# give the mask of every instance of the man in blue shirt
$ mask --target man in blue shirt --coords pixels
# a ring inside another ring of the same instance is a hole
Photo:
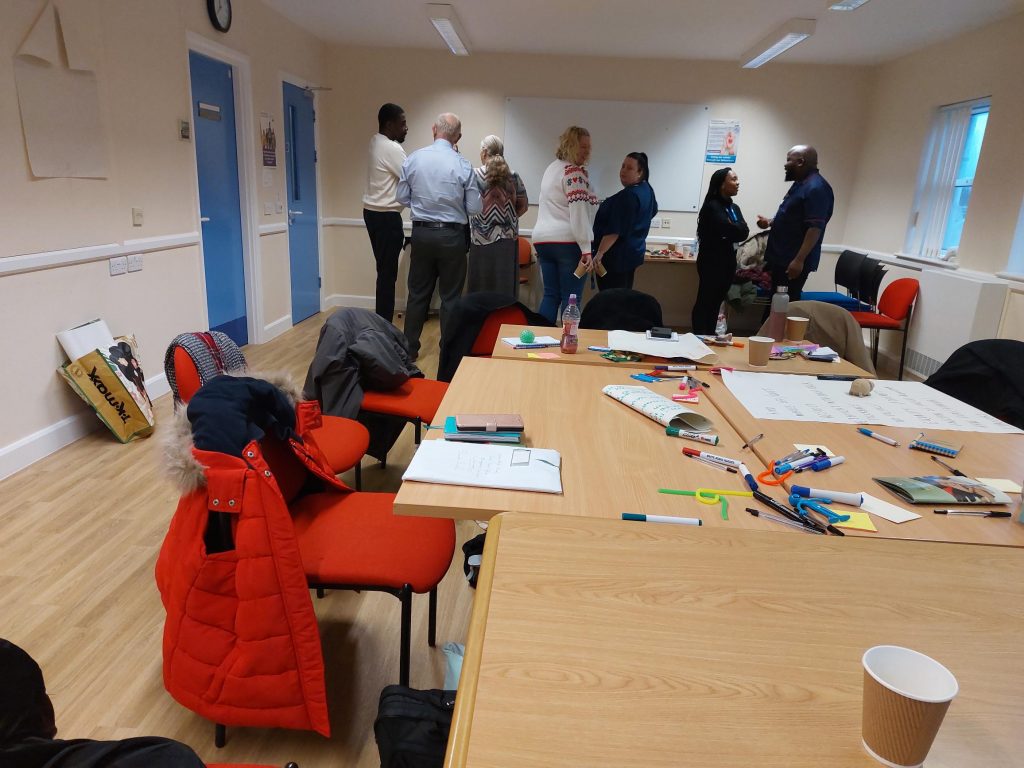
[[[772,220],[758,214],[757,224],[760,229],[771,228],[765,254],[766,263],[772,277],[773,287],[787,285],[790,301],[798,301],[809,273],[818,267],[825,228],[833,213],[834,195],[831,186],[819,173],[817,152],[812,146],[798,145],[788,151],[785,166],[785,180],[794,182]]]
[[[481,193],[470,162],[454,149],[461,135],[461,122],[455,114],[445,113],[438,117],[433,127],[434,144],[414,152],[403,164],[397,188],[396,200],[410,209],[412,221],[412,242],[408,280],[408,295],[404,330],[413,360],[418,356],[422,329],[429,309],[429,303],[436,284],[441,298],[441,321],[442,337],[449,303],[461,295],[466,277],[469,217],[482,211]]]

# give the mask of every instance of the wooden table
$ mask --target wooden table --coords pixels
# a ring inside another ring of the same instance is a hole
[[[834,453],[846,457],[846,463],[818,473],[808,472],[793,475],[786,488],[793,484],[824,489],[854,492],[864,491],[918,512],[922,518],[897,525],[873,515],[878,533],[847,531],[847,535],[1016,546],[1024,546],[1024,523],[1020,522],[1021,496],[1011,494],[1013,517],[1005,519],[934,515],[934,506],[901,504],[897,498],[871,478],[882,476],[911,476],[946,474],[945,470],[930,458],[931,454],[906,448],[920,431],[912,428],[877,427],[878,432],[899,441],[902,445],[894,447],[859,433],[856,425],[755,419],[721,380],[716,376],[706,394],[744,441],[763,433],[765,437],[752,446],[764,466],[794,450],[794,444],[823,444]],[[965,445],[959,458],[945,460],[968,475],[1011,479],[1019,483],[1024,475],[1024,435],[979,433],[929,429],[929,437]],[[779,491],[772,491],[778,499],[785,495]]]
[[[563,495],[409,482],[403,482],[395,501],[395,513],[461,519],[487,519],[500,512],[513,510],[555,514],[619,518],[623,511],[702,518],[706,525],[761,528],[774,527],[771,523],[751,517],[744,510],[746,498],[731,500],[729,521],[722,521],[719,507],[700,504],[691,498],[659,494],[658,487],[692,490],[699,487],[746,490],[743,479],[681,455],[682,446],[701,447],[739,456],[742,440],[707,400],[692,408],[713,420],[721,442],[716,448],[666,435],[662,426],[601,392],[607,384],[641,384],[628,376],[629,371],[592,366],[562,365],[529,366],[512,360],[464,358],[440,406],[436,421],[458,413],[520,412],[526,425],[526,445],[559,450],[562,460]],[[675,381],[644,385],[668,397],[679,389]],[[440,439],[440,430],[428,430],[426,439]],[[749,450],[744,452],[756,466],[757,460]],[[751,466],[753,473],[764,468]]]
[[[666,359],[649,356],[642,362],[614,363],[602,357],[602,353],[588,350],[588,346],[606,346],[608,341],[607,331],[586,329],[579,329],[579,351],[575,354],[560,354],[557,359],[530,358],[528,353],[559,352],[557,347],[546,349],[515,349],[500,340],[504,337],[518,337],[521,331],[528,328],[534,332],[536,336],[551,335],[558,339],[560,331],[556,328],[502,324],[492,355],[494,358],[521,360],[531,362],[557,362],[586,365],[613,366],[648,371],[656,364],[664,364]],[[711,346],[720,359],[714,364],[741,370],[778,373],[855,375],[870,378],[874,376],[844,359],[836,363],[814,362],[798,356],[785,360],[770,360],[766,367],[757,367],[749,365],[747,348]],[[740,337],[739,342],[746,344],[747,340]],[[701,365],[704,370],[711,365]]]
[[[961,686],[926,763],[928,768],[1019,767],[1024,748],[1024,664],[1020,653],[1024,628],[1024,554],[1016,549],[812,536],[774,536],[758,532],[511,514],[495,518],[489,528],[446,760],[448,768],[532,767],[647,768],[690,766],[705,768],[878,768],[861,747],[862,653],[875,644],[905,645],[935,657],[955,674]]]

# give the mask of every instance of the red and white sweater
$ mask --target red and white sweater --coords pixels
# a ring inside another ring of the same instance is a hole
[[[555,243],[576,243],[583,254],[591,252],[593,218],[599,201],[591,189],[587,169],[561,160],[556,160],[548,166],[542,178],[537,219],[533,231],[532,240],[534,244]]]

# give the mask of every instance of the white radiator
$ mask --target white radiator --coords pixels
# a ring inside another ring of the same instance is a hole
[[[988,275],[941,269],[924,269],[919,275],[920,291],[912,321],[907,352],[906,367],[924,377],[930,376],[958,348],[971,341],[982,339],[996,338],[1008,291],[1007,282]]]

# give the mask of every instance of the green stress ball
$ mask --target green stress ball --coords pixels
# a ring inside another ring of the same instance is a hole
[[[532,344],[535,340],[535,335],[533,331],[526,329],[521,332],[519,337],[521,342],[525,344]]]

